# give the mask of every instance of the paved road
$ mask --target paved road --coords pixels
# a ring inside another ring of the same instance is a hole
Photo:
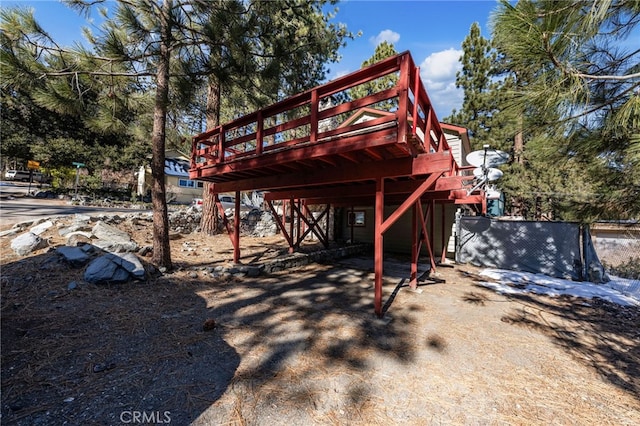
[[[69,204],[69,201],[54,199],[44,199],[34,198],[26,196],[29,184],[0,182],[0,227],[26,221],[34,220],[40,218],[70,215],[79,213],[84,214],[115,213],[129,213],[143,211],[133,209],[90,206],[81,206]],[[31,190],[37,189],[32,186]]]

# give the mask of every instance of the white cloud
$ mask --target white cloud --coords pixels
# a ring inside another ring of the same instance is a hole
[[[432,102],[437,116],[440,120],[449,115],[453,109],[460,110],[464,95],[463,91],[455,87],[456,74],[461,68],[460,58],[464,52],[452,48],[447,50],[434,53],[427,57],[420,65],[420,74],[430,99]]]
[[[378,35],[374,37],[370,37],[369,40],[372,44],[376,46],[385,41],[389,43],[394,44],[398,42],[400,38],[400,34],[388,29],[381,31]]]

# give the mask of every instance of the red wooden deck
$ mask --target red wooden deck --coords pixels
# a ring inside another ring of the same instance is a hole
[[[381,316],[382,254],[382,234],[409,208],[414,208],[414,217],[423,217],[421,202],[453,202],[483,206],[484,196],[478,192],[468,195],[466,181],[472,179],[456,164],[411,55],[405,52],[222,125],[193,138],[190,178],[213,182],[213,193],[265,190],[265,201],[290,200],[291,212],[313,229],[301,204],[294,212],[295,200],[304,200],[304,204],[318,204],[352,206],[372,205],[376,207],[376,313]],[[352,99],[352,89],[372,84],[389,75],[397,75],[397,83],[358,99]],[[292,248],[296,246],[293,226],[289,236],[283,222],[280,227]],[[399,206],[389,218],[383,218],[384,204]],[[236,229],[234,260],[239,258],[239,235]],[[414,230],[417,237],[421,222],[416,218]],[[436,265],[429,247],[432,269]],[[362,122],[356,119],[360,115],[370,119]],[[385,104],[389,111],[380,111]]]

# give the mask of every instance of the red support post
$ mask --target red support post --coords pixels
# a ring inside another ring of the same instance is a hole
[[[290,236],[287,231],[285,224],[285,218],[286,214],[285,207],[285,201],[282,202],[283,210],[283,216],[281,220],[276,210],[273,205],[271,200],[267,200],[267,204],[269,207],[280,230],[284,236],[290,248],[293,246],[293,242]]]
[[[330,238],[330,226],[331,210],[331,206],[330,204],[326,204],[326,211],[325,232],[326,240],[325,247],[329,248]],[[334,240],[335,238],[335,232],[334,234]]]
[[[412,209],[412,240],[411,263],[410,286],[411,289],[417,289],[417,282],[418,260],[419,256],[418,249],[419,251],[418,238],[418,205],[421,201],[417,201],[414,205]]]
[[[231,227],[227,218],[225,212],[224,208],[221,203],[219,197],[217,193],[214,193],[214,201],[222,218],[223,225],[226,227],[227,233],[234,248],[234,262],[238,263],[240,251],[239,248],[239,229],[236,230],[236,226],[234,222],[234,228]],[[239,220],[236,220],[236,223],[239,223]],[[236,208],[236,212],[240,209]],[[234,216],[235,219],[235,213]]]
[[[384,219],[384,178],[376,178],[375,216],[374,237],[374,272],[375,276],[374,303],[374,308],[375,314],[379,317],[383,317],[382,306],[383,265],[383,233],[382,226]]]
[[[435,200],[431,200],[430,203],[430,207],[429,228],[429,240],[431,249],[433,249],[434,245],[434,241],[435,219]],[[431,254],[431,257],[433,257],[433,254]]]
[[[296,229],[297,233],[296,236],[297,240],[296,247],[299,248],[302,242],[302,223],[301,219],[302,215],[301,210],[301,200],[297,198],[296,213],[297,213],[296,218],[297,216],[296,223]]]
[[[297,245],[295,242],[296,240],[294,236],[294,200],[292,197],[289,201],[290,225],[289,223],[289,233],[291,237],[291,241],[295,243],[289,247],[289,253],[293,253],[294,252]],[[284,211],[283,209],[283,213],[284,215]]]
[[[240,259],[240,192],[236,190],[235,195],[234,223],[234,244],[233,242],[234,248],[234,263],[239,263]]]
[[[446,235],[446,222],[445,209],[445,205],[444,203],[440,203],[441,207],[441,233],[442,247],[441,260],[441,264],[444,264],[446,260],[446,255],[448,243],[445,241]]]

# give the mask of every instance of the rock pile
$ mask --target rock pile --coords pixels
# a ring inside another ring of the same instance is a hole
[[[84,215],[74,215],[70,223],[64,218],[58,220],[58,234],[66,238],[66,245],[56,249],[55,253],[64,261],[73,267],[87,267],[84,273],[84,281],[91,283],[117,283],[126,282],[132,279],[145,279],[145,270],[141,262],[133,252],[138,251],[138,246],[127,233],[112,225],[125,219],[118,216],[104,216],[100,218],[96,218]],[[3,236],[23,232],[11,241],[11,248],[19,255],[25,256],[34,251],[49,246],[48,241],[40,236],[46,231],[54,226],[54,222],[50,220],[19,223],[9,230],[4,232]],[[128,219],[134,221],[141,219],[133,216]]]
[[[255,209],[250,211],[241,211],[240,215],[242,235],[257,237],[275,236],[278,232],[278,228],[271,212]],[[190,207],[188,208],[169,213],[170,230],[184,234],[201,231],[200,224],[202,217],[202,211],[196,207]],[[233,210],[229,209],[224,213],[230,221],[233,222]]]
[[[198,209],[194,207],[188,207],[190,208],[174,211],[169,213],[169,224],[171,231],[186,234],[200,231],[200,224],[202,216],[202,212]]]
[[[113,215],[91,216],[79,214],[59,218],[20,223],[8,230],[0,233],[0,237],[18,234],[11,242],[11,247],[18,255],[25,256],[38,249],[46,248],[50,243],[40,235],[55,226],[59,235],[66,239],[66,244],[53,250],[57,259],[75,268],[85,268],[83,278],[85,282],[98,284],[107,283],[121,283],[133,280],[145,280],[147,272],[139,258],[147,255],[154,249],[150,246],[140,247],[128,233],[115,226],[125,221],[132,227],[148,225],[153,219],[151,213],[136,212],[125,216]],[[231,278],[256,277],[262,274],[298,267],[316,261],[321,262],[351,255],[364,250],[364,245],[321,251],[311,254],[295,254],[268,261],[261,265],[241,265],[198,267],[191,270],[191,274],[195,277],[202,273],[212,278]],[[262,237],[275,235],[278,229],[271,212],[254,210],[241,213],[241,231],[243,235]],[[199,231],[201,212],[193,207],[170,213],[170,236]],[[182,247],[182,251],[193,251],[197,248],[190,242],[185,242]],[[69,289],[77,287],[77,282],[69,283]]]
[[[261,211],[256,209],[249,212],[242,212],[240,216],[241,218],[241,231],[243,235],[247,235],[255,237],[263,237],[276,235],[278,231],[277,225],[271,212],[265,211]]]

